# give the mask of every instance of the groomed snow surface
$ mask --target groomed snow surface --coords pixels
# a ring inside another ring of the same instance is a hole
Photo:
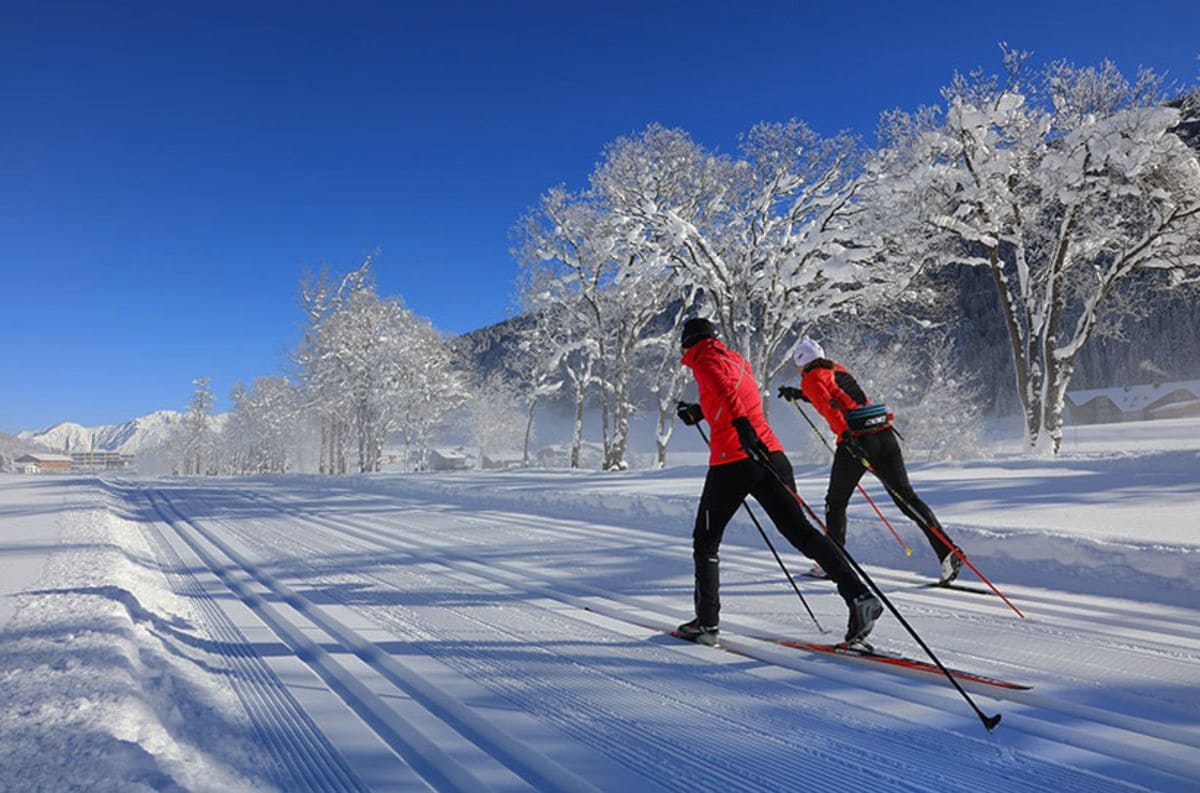
[[[809,564],[767,527],[826,634],[809,618],[744,512],[730,526],[722,552],[722,650],[686,644],[661,631],[691,617],[690,529],[704,466],[619,474],[542,471],[241,480],[94,478],[63,476],[0,476],[0,789],[16,791],[458,790],[763,791],[1196,791],[1200,782],[1200,422],[1179,420],[1072,430],[1065,455],[1051,462],[1005,457],[957,465],[913,464],[912,479],[974,563],[1026,616],[1022,619],[968,570],[961,580],[974,591],[929,589],[937,564],[917,529],[900,517],[876,483],[867,488],[914,551],[907,557],[864,501],[852,501],[849,548],[947,666],[1033,687],[1025,691],[962,683],[982,712],[1004,716],[991,734],[946,678],[783,648],[760,637],[837,641],[847,614],[829,583],[798,576]],[[918,658],[923,653],[892,614],[885,614],[872,637],[877,647]],[[821,508],[825,462],[798,459],[799,493]]]

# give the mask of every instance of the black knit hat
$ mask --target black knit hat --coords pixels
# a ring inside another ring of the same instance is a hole
[[[717,334],[715,325],[706,318],[693,318],[684,323],[682,330],[681,343],[682,349],[686,350],[704,338],[715,338]]]

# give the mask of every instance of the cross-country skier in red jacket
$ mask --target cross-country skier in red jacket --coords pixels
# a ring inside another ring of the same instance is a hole
[[[882,612],[881,602],[870,593],[830,539],[811,525],[795,495],[794,471],[781,445],[764,418],[759,390],[748,362],[717,340],[714,326],[705,318],[694,318],[685,323],[682,334],[683,364],[691,369],[698,385],[699,404],[680,402],[678,416],[689,426],[706,419],[711,427],[709,466],[693,532],[696,618],[678,627],[678,636],[709,645],[717,643],[719,627],[719,547],[726,525],[748,495],[754,495],[785,539],[828,572],[851,611],[845,639],[849,643],[864,641]]]
[[[782,386],[778,394],[785,399],[809,401],[825,419],[838,439],[826,499],[826,524],[830,537],[844,547],[846,534],[846,509],[851,495],[866,470],[862,460],[869,462],[901,511],[920,527],[941,563],[941,584],[950,584],[957,576],[963,562],[948,543],[949,538],[934,513],[911,486],[896,433],[884,406],[878,406],[876,411],[869,410],[872,404],[856,380],[843,366],[828,359],[819,343],[806,337],[794,347],[793,361],[801,377],[801,388]],[[857,423],[862,425],[850,427],[847,416]]]

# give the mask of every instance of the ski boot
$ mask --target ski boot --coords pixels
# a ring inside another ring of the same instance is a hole
[[[883,606],[877,598],[869,592],[864,592],[849,604],[850,612],[848,626],[845,636],[846,645],[864,644],[867,637],[871,632],[876,621],[883,612]]]
[[[697,618],[679,626],[673,633],[676,637],[707,646],[716,646],[718,642],[719,630],[717,626],[702,626]]]
[[[956,552],[952,551],[941,561],[941,576],[938,582],[938,586],[945,586],[953,582],[958,576],[962,567],[962,561]]]

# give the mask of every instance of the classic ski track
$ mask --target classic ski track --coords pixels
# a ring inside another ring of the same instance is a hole
[[[605,523],[602,531],[589,532],[563,518],[538,518],[537,525],[530,526],[523,513],[491,510],[475,512],[461,516],[464,520],[479,524],[507,523],[525,535],[560,537],[566,533],[596,542],[623,535],[637,542],[631,543],[612,542],[610,547],[650,552],[676,562],[678,556],[662,550],[663,536],[644,530]],[[1200,625],[1182,620],[1165,620],[1129,611],[1119,624],[1130,629],[1143,639],[1143,643],[1129,644],[1129,649],[1146,651],[1145,636],[1162,645],[1163,656],[1200,662]],[[1007,593],[1014,602],[1038,604],[1039,617],[1059,615],[1087,623],[1099,623],[1096,627],[1080,625],[1079,630],[1090,631],[1099,639],[1111,639],[1114,614],[1121,614],[1123,609],[1088,602],[1065,604],[1053,595],[1017,587],[1015,593]],[[869,570],[875,579],[896,584],[900,589],[887,591],[889,595],[901,594],[915,604],[933,606],[931,613],[944,614],[946,591],[927,588],[902,573],[872,565]],[[989,596],[959,593],[955,600],[956,610],[988,617],[1002,616],[1026,625],[1037,621],[1022,621],[997,597],[989,592]],[[775,575],[777,568],[769,558],[757,559],[751,557],[722,562],[728,567],[762,570],[764,577]],[[1196,654],[1184,654],[1180,649],[1180,640],[1191,645]],[[1144,629],[1155,625],[1162,628],[1157,635]],[[1164,634],[1171,636],[1170,641],[1158,638]]]
[[[1200,661],[1200,639],[1196,645],[1196,653],[1180,651],[1178,637],[1183,629],[1195,626],[1179,622],[1161,623],[1173,638],[1166,640],[1141,628],[1135,632],[1140,639],[1124,633],[1114,634],[1109,625],[1102,630],[1093,627],[1093,618],[1098,619],[1104,612],[1097,608],[1088,608],[1083,615],[1060,602],[1045,614],[1071,618],[1070,630],[1034,620],[1021,621],[997,598],[971,595],[955,597],[953,614],[946,613],[946,592],[917,588],[888,592],[901,606],[906,616],[913,616],[913,612],[942,620],[986,621],[999,631],[1036,631],[1055,639],[1068,637],[1077,643],[1083,633],[1096,649],[1091,652],[1122,651],[1132,658],[1141,658],[1150,652],[1168,661],[1189,668]],[[515,512],[493,512],[481,517],[477,513],[460,516],[464,521],[486,525],[501,523],[513,525],[526,535],[560,537],[566,534],[596,541],[597,536],[620,534],[638,540],[633,547],[677,562],[677,557],[661,549],[661,542],[651,542],[645,531],[606,525],[603,532],[587,532],[561,519],[538,519],[540,527],[532,528],[522,522]],[[966,659],[1005,667],[1007,675],[1042,671],[1046,665],[1042,654],[1030,656],[1025,661],[1015,658],[996,660],[992,646],[962,641],[954,650]],[[769,559],[726,558],[725,569],[753,569],[768,577],[776,572]],[[833,592],[832,585],[819,584],[806,592],[810,597],[822,590]],[[1102,659],[1091,664],[1099,675],[1109,668]],[[871,574],[884,582],[896,574],[875,571]],[[1095,684],[1090,678],[1071,677],[1072,682]],[[1124,635],[1126,643],[1114,643],[1114,635]],[[632,546],[613,543],[610,547],[630,550]],[[1081,651],[1076,657],[1082,660],[1088,657],[1089,652]],[[1148,682],[1161,683],[1160,678],[1146,677]],[[1082,615],[1084,624],[1073,624]],[[1148,646],[1148,639],[1161,647]]]
[[[1092,777],[1090,773],[1069,765],[1062,765],[1038,757],[1034,762],[1049,763],[1049,767],[1040,769],[1036,777],[1039,782],[1046,782],[1053,779],[1053,786],[1055,790],[1074,789],[1090,791],[1095,790],[1107,783],[1124,789],[1128,783],[1121,780],[1104,777]],[[258,495],[260,499],[274,504],[276,509],[282,513],[291,513],[309,522],[319,525],[326,524],[325,528],[333,532],[338,539],[344,539],[347,534],[377,545],[381,545],[392,550],[405,550],[396,546],[394,536],[384,537],[374,536],[365,538],[343,521],[332,521],[326,518],[319,518],[294,510],[290,510],[264,496]],[[941,697],[944,701],[937,706],[910,700],[910,702],[923,708],[933,707],[946,712],[960,712],[963,704],[951,695]],[[894,762],[896,755],[902,756],[912,748],[912,736],[908,736],[901,741],[889,746],[886,757],[890,762]],[[454,578],[461,579],[463,575],[462,571],[441,560],[424,558],[425,563],[433,564],[443,568]],[[913,776],[904,774],[913,773],[921,773],[921,769],[913,768],[908,771],[903,771],[897,781],[901,785],[901,789],[911,789]],[[504,586],[509,586],[507,580],[498,582],[497,577],[475,573],[466,575],[475,582],[481,578],[488,584],[500,583]],[[777,702],[780,694],[778,687],[781,681],[775,681],[764,695],[769,701]],[[752,721],[745,725],[746,729],[756,731],[763,722],[761,713],[755,713]],[[514,573],[518,582],[524,582],[526,587],[518,587],[518,591],[528,591],[528,573]],[[805,668],[798,668],[785,664],[785,668],[791,671],[803,672],[806,679],[813,674]],[[881,687],[873,689],[891,696],[897,696],[895,689],[890,687]],[[813,693],[810,687],[803,687],[805,707],[811,707],[807,702]],[[843,775],[839,775],[834,779],[830,780],[831,784],[845,786],[846,781]],[[786,721],[779,726],[793,732],[797,729],[792,721]],[[762,661],[762,649],[748,651],[750,656]],[[712,785],[713,779],[707,770],[701,784]],[[741,780],[745,778],[745,768],[737,770],[734,780]],[[978,784],[985,786],[990,775],[983,771]],[[879,768],[876,764],[872,777],[877,784],[878,780]],[[392,588],[396,586],[374,575],[375,579]],[[685,649],[698,650],[702,653],[708,652],[708,648],[692,648],[685,645]],[[641,625],[636,620],[632,621],[626,619],[620,620],[632,625]],[[789,777],[783,787],[794,784],[794,779]],[[855,753],[861,755],[864,749],[860,747],[852,749]],[[806,747],[806,743],[790,750],[794,752]],[[1079,774],[1090,777],[1086,782],[1080,781]],[[1092,747],[1085,745],[1076,745],[1091,752]],[[738,692],[744,694],[744,684],[738,686]],[[699,709],[700,715],[708,715],[707,711]],[[760,789],[757,782],[752,789]],[[476,565],[484,566],[483,562],[475,562]],[[873,738],[873,742],[878,740],[878,733]],[[566,602],[560,598],[552,598],[562,602]],[[374,533],[381,530],[368,529]],[[956,779],[956,782],[962,782],[967,780]],[[755,644],[765,644],[751,640]],[[739,652],[747,648],[739,647]],[[817,677],[825,677],[818,672]],[[986,687],[990,692],[994,687]],[[416,544],[429,547],[420,542]],[[861,702],[858,707],[864,707]],[[744,718],[749,719],[749,714]],[[725,711],[721,715],[725,717]],[[767,736],[773,736],[772,732]],[[520,638],[519,633],[516,638]]]
[[[471,792],[488,788],[476,775],[475,760],[470,769],[424,737],[429,727],[398,723],[400,718],[383,696],[347,676],[345,668],[324,646],[335,645],[340,653],[359,659],[394,687],[394,696],[413,700],[470,744],[538,791],[595,791],[594,786],[513,740],[478,717],[463,704],[446,697],[404,670],[392,659],[323,613],[322,609],[281,584],[253,564],[247,564],[239,554],[172,503],[162,489],[154,492],[177,517],[175,521],[164,514],[164,519],[200,557],[206,566],[262,618],[283,644],[291,648],[392,750],[405,759],[432,789]],[[229,570],[235,569],[296,611],[328,637],[328,641],[315,642],[301,625],[282,616],[279,609],[230,578]],[[185,524],[230,561],[227,565],[211,557],[179,524]]]
[[[361,609],[365,614],[404,635],[415,630],[430,639],[421,650],[434,653],[439,642],[450,640],[455,658],[438,657],[469,676],[475,677],[525,709],[584,738],[594,746],[647,775],[648,780],[668,769],[673,785],[685,790],[715,786],[731,790],[784,789],[794,782],[794,769],[788,764],[769,773],[760,766],[749,774],[744,766],[716,768],[712,761],[696,765],[693,747],[696,736],[682,735],[674,742],[644,730],[631,730],[618,713],[606,708],[596,719],[597,701],[571,696],[569,686],[556,684],[568,674],[537,678],[555,699],[530,700],[531,688],[520,684],[529,675],[515,664],[498,661],[495,654],[465,646],[456,634],[410,614],[407,621],[380,609]],[[780,758],[811,754],[817,768],[825,768],[834,757],[849,751],[862,755],[862,750],[833,734],[817,729],[799,733],[794,721],[764,720],[761,713],[726,704],[722,711],[722,721],[739,724],[750,740],[759,745],[774,745]],[[595,675],[625,688],[634,699],[654,698],[669,707],[691,711],[697,725],[712,715],[704,706],[609,672],[576,664],[576,674]],[[497,582],[456,571],[441,562],[429,561],[423,563],[443,570],[437,578],[423,573],[427,580],[442,583],[450,576],[463,585],[478,588],[480,580],[493,589]],[[527,645],[529,635],[472,617],[459,609],[444,606],[440,609],[494,631],[516,643]],[[884,763],[893,763],[907,745],[895,742],[882,753],[874,752],[868,759],[878,775]],[[611,643],[611,633],[587,626],[596,632],[578,641],[584,646]],[[760,702],[780,703],[780,690],[774,684],[753,697]],[[357,576],[392,589],[403,591],[398,585],[377,574],[362,573]],[[896,785],[920,769],[910,765],[891,771]],[[731,689],[733,683],[723,683],[728,674],[718,671],[707,682]],[[594,727],[609,725],[619,728],[619,734],[607,736]],[[323,527],[343,542],[348,533],[342,528]],[[580,621],[567,618],[561,626],[578,633]],[[647,746],[630,756],[631,739]],[[812,781],[835,784],[840,774]],[[305,552],[327,550],[301,544]],[[813,753],[811,745],[822,746],[824,751]],[[405,569],[406,578],[415,575],[410,567]],[[804,709],[813,710],[812,702],[804,702]],[[517,679],[517,684],[505,685],[506,679]],[[737,692],[745,694],[744,685],[737,685]],[[670,652],[649,648],[652,654]]]
[[[989,619],[991,614],[964,615],[956,613],[952,615],[946,615],[946,604],[935,595],[918,607],[920,612],[941,619],[965,619],[975,621],[986,621],[1001,630],[1028,630],[1029,623],[1015,623],[1011,620],[1005,619],[1000,621]],[[989,653],[990,647],[981,647],[978,651],[972,652],[965,649],[955,648],[958,652],[966,657],[994,665],[1010,666],[1016,671],[1040,672],[1045,667],[1035,662],[1027,663],[1011,663],[997,660],[994,653]],[[729,562],[725,569],[740,569],[764,567],[767,572],[775,572],[766,560],[759,563],[754,560]],[[477,522],[491,525],[497,522],[494,518],[476,518],[472,516],[461,516],[468,521]],[[1099,641],[1099,647],[1106,650],[1122,649],[1122,645],[1115,645],[1108,641]],[[1139,645],[1124,648],[1139,656],[1145,654],[1145,648]],[[1177,652],[1163,655],[1173,661],[1183,660],[1189,661],[1188,657],[1181,658]],[[513,516],[504,516],[504,522],[520,523],[520,519]],[[1053,634],[1079,638],[1073,633],[1059,631]],[[570,527],[570,534],[577,534],[577,527]],[[656,547],[647,545],[654,552],[661,553]],[[1003,614],[1006,609],[1002,606],[997,612]],[[611,533],[606,526],[605,534]],[[906,609],[911,615],[912,607]],[[959,607],[959,602],[955,600],[955,606]],[[829,586],[828,590],[831,594],[833,589]],[[1105,639],[1109,637],[1103,636],[1096,638]],[[809,596],[815,595],[810,591]],[[839,612],[841,607],[839,600]]]
[[[1149,652],[1171,661],[1191,665],[1200,662],[1200,629],[1193,623],[1157,620],[1143,615],[1137,626],[1119,633],[1129,640],[1126,644],[1115,644],[1110,613],[1098,607],[1075,609],[1047,596],[1037,598],[1051,605],[1039,609],[1042,620],[1053,616],[1070,618],[1072,631],[1066,631],[1037,620],[1021,621],[995,596],[964,596],[956,592],[954,618],[993,623],[1001,630],[1040,630],[1052,637],[1069,636],[1077,641],[1080,633],[1085,633],[1102,649],[1123,649],[1134,655],[1142,656]],[[921,613],[946,619],[947,592],[911,586],[899,590],[885,589],[890,596],[907,606],[906,613],[917,607]],[[760,570],[764,576],[779,577],[770,559],[739,558],[722,560],[726,568]],[[650,543],[639,530],[605,526],[602,534],[609,535],[621,531],[642,541],[635,546],[624,545],[615,547],[646,549],[657,555],[667,556],[658,543]],[[541,522],[559,524],[554,529],[534,529],[552,535],[568,532],[575,536],[594,537],[560,519]],[[486,517],[466,516],[467,520],[488,523],[520,521],[511,513],[491,513]],[[872,567],[871,574],[881,584],[898,579],[894,572]],[[979,647],[970,655],[979,660],[997,663],[987,652],[990,648]],[[807,595],[834,591],[831,583],[808,587]],[[1039,666],[1016,664],[1015,670],[1037,670]],[[1146,625],[1162,626],[1163,632],[1157,633],[1146,630]],[[1181,637],[1185,646],[1191,644],[1191,650],[1179,648]],[[1106,620],[1101,628],[1093,625],[1102,619]],[[1161,638],[1164,632],[1171,636],[1170,641]],[[1188,640],[1188,632],[1193,633],[1194,643]],[[1160,647],[1147,646],[1150,641]],[[902,584],[910,583],[900,577]]]
[[[1068,607],[1055,594],[1034,588],[1014,586],[1013,592],[1005,592],[1020,607],[1028,603],[1038,603],[1046,613],[1065,613],[1076,619],[1091,617],[1102,624],[1097,630],[1107,632],[1108,622],[1116,614],[1121,614],[1134,625],[1143,626],[1147,620],[1157,620],[1131,608],[1126,609],[1103,596],[1077,595]],[[512,516],[529,516],[538,518],[538,525],[524,524],[524,530],[530,537],[543,533],[542,527],[558,525],[568,529],[573,526],[571,517],[561,517],[552,511],[521,511],[505,506],[471,509],[465,517],[477,520],[510,520]],[[639,540],[634,544],[625,544],[617,547],[659,549],[667,536],[648,530],[608,523],[600,524],[604,535],[623,535]],[[463,499],[460,493],[435,490],[428,494],[399,495],[401,499],[457,506],[471,506],[479,499]],[[1173,636],[1190,633],[1200,651],[1200,626],[1194,621],[1161,622],[1163,632]],[[996,612],[1016,620],[1020,619],[995,595],[978,598],[997,607]],[[937,570],[931,558],[928,562],[930,578],[914,582],[910,580],[901,582],[915,588],[934,581]],[[1162,605],[1160,610],[1179,614],[1182,620],[1193,615],[1184,609]],[[975,580],[969,569],[964,568],[962,580],[985,589],[985,584]],[[758,541],[747,524],[742,526],[748,533],[747,545],[754,546]],[[760,562],[763,568],[772,572],[776,569],[769,558]],[[875,530],[874,523],[852,517],[852,523],[861,523]],[[900,571],[869,565],[872,570],[879,569],[903,577]],[[729,528],[735,529],[744,518],[740,511]],[[960,524],[963,528],[987,531],[983,528]],[[385,498],[384,493],[370,492],[372,497]],[[1166,649],[1174,649],[1178,644],[1172,641]],[[755,512],[762,519],[761,510]]]
[[[341,791],[361,791],[365,789],[340,755],[270,668],[249,647],[249,641],[218,606],[163,535],[158,522],[143,522],[141,526],[154,548],[158,563],[172,590],[196,603],[202,634],[214,638],[214,651],[230,662],[228,680],[251,721],[254,733],[275,764],[287,774],[285,779],[276,779],[284,790]],[[166,518],[146,493],[135,493],[133,497],[141,497],[167,523]]]
[[[1170,745],[1200,747],[1200,738],[1194,734],[1171,729],[1146,720],[1069,702],[1033,692],[1012,692],[987,687],[983,694],[1022,703],[1061,714],[1068,725],[1075,718],[1084,718],[1120,731]],[[274,504],[278,511],[291,513],[311,522],[324,522],[336,531],[354,533],[353,524],[365,525],[375,536],[366,539],[382,546],[411,553],[411,549],[396,546],[397,538],[386,530],[372,527],[371,521],[384,519],[377,514],[367,518],[333,520],[314,516],[281,506],[279,502],[263,494],[256,494],[257,498]],[[1150,751],[1159,758],[1157,768],[1168,774],[1194,774],[1199,769],[1193,764],[1173,761],[1171,749]],[[1061,735],[1033,724],[1026,724],[1027,730],[1044,738],[1089,750],[1095,749],[1089,741]],[[454,561],[480,568],[476,573],[488,579],[508,583],[497,578],[496,567],[508,569],[511,565],[499,565],[494,561],[485,562],[464,558],[462,554],[457,554]],[[1145,754],[1125,749],[1119,736],[1106,741],[1110,753],[1124,757],[1132,762],[1145,762],[1148,758]],[[537,588],[549,599],[570,603],[577,600],[547,586]],[[520,569],[508,574],[528,591],[531,571]],[[441,559],[431,558],[426,554],[423,558],[443,565],[452,570],[458,569]],[[943,709],[949,711],[963,705],[953,701],[943,703]],[[430,548],[430,544],[409,537],[404,539],[421,547]],[[594,593],[610,602],[617,601],[608,593]],[[628,602],[637,598],[626,598],[621,601],[636,608],[646,607]],[[898,696],[893,689],[883,688],[880,693]],[[395,529],[395,519],[391,519],[390,529]]]
[[[772,775],[759,768],[757,776],[748,773],[744,766],[729,767],[720,773],[710,764],[696,765],[693,750],[696,741],[704,731],[703,722],[712,715],[707,709],[658,690],[648,690],[624,678],[605,674],[608,679],[619,682],[638,696],[650,695],[675,707],[693,711],[696,736],[683,735],[676,743],[663,744],[661,739],[643,753],[646,765],[642,769],[652,780],[657,772],[668,771],[674,787],[681,789],[707,788],[720,780],[721,789],[741,790],[786,789],[793,784],[795,769],[790,765],[780,768]],[[776,729],[765,732],[762,713],[744,714],[740,722],[755,745],[779,744],[780,759],[803,754],[812,756],[816,766],[806,770],[810,778],[833,786],[844,779],[844,774],[827,772],[838,753],[824,750],[818,752],[812,747],[845,742],[836,735],[820,729],[811,735],[798,734],[796,724],[791,720],[765,725]],[[776,684],[768,684],[759,698],[777,704],[781,693]],[[904,788],[904,781],[920,769],[906,765],[893,782]],[[903,755],[908,743],[896,743],[891,749],[893,762]],[[862,748],[847,743],[838,750],[862,754]],[[343,527],[330,528],[338,539],[345,540],[346,533]],[[795,704],[811,710],[813,705],[807,700],[812,692],[805,691],[805,700]],[[663,756],[675,754],[675,761],[662,768]],[[528,641],[522,633],[508,633],[517,642]],[[481,579],[494,587],[496,582],[469,576],[475,587]],[[395,585],[376,576],[368,576],[394,589]],[[628,743],[616,745],[620,752],[628,752]],[[572,620],[570,627],[577,630],[580,623]],[[594,700],[583,703],[590,708],[595,707]],[[429,562],[440,568],[445,566],[440,562]],[[738,692],[744,694],[744,685],[738,685]],[[871,777],[878,779],[878,768]],[[877,760],[881,764],[886,760],[881,756]],[[603,639],[606,634],[599,634],[596,639]],[[723,712],[722,718],[734,714]],[[377,546],[378,540],[367,540]],[[317,550],[306,546],[304,550]]]
[[[1055,609],[1046,608],[1042,619],[1020,620],[995,596],[970,595],[953,597],[953,613],[947,614],[947,591],[912,586],[910,579],[887,569],[872,568],[872,574],[909,618],[916,614],[940,620],[986,622],[997,632],[1024,631],[1038,632],[1049,639],[1070,639],[1078,648],[1082,634],[1092,645],[1092,649],[1082,648],[1072,655],[1074,659],[1088,664],[1095,674],[1090,677],[1075,674],[1058,676],[1059,681],[1090,688],[1102,685],[1096,681],[1109,673],[1108,658],[1090,658],[1115,651],[1135,661],[1151,654],[1178,668],[1179,673],[1169,680],[1141,672],[1134,663],[1124,667],[1148,683],[1176,683],[1200,663],[1200,652],[1180,650],[1177,642],[1144,630],[1135,631],[1144,640],[1136,644],[1126,632],[1112,633],[1110,627],[1101,632],[1094,627],[1094,621],[1105,615],[1104,604],[1085,606],[1081,625],[1078,612],[1057,600]],[[1052,657],[1038,653],[997,659],[994,649],[1003,639],[986,644],[958,638],[954,650],[968,668],[986,665],[1003,669],[996,676],[1015,678],[1042,675]],[[539,520],[540,527],[524,530],[549,535],[592,536],[561,519]],[[722,559],[726,568],[761,570],[763,575],[780,578],[772,560],[740,557],[733,561]],[[473,513],[463,518],[488,525],[521,521],[514,513],[490,513],[486,517]],[[1194,628],[1194,623],[1150,619],[1144,623],[1160,625],[1174,637],[1184,628]],[[1165,699],[1155,701],[1182,722],[1191,717],[1191,711]],[[639,540],[645,540],[645,531],[605,525],[602,535],[611,535],[620,532]],[[835,592],[831,583],[819,582],[805,591],[811,601],[814,594]],[[637,546],[665,556],[659,544],[642,541]],[[887,583],[896,579],[910,588],[896,590],[885,587]],[[1051,617],[1063,619],[1066,625],[1056,625],[1042,621]],[[1110,699],[1124,696],[1107,690],[1105,696]],[[1118,636],[1126,636],[1127,642],[1113,641]],[[1038,600],[1047,601],[1050,595],[1039,595]],[[1146,638],[1161,646],[1147,645]]]

